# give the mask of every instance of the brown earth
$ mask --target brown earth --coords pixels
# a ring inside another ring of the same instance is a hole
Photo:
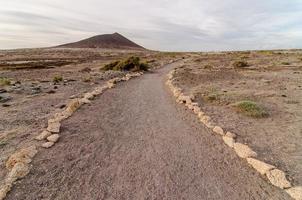
[[[106,92],[95,100],[92,105],[86,105],[78,112],[62,124],[62,131],[60,141],[51,150],[41,150],[33,162],[33,167],[29,175],[17,183],[8,196],[7,200],[52,199],[241,199],[290,199],[285,193],[269,184],[249,167],[245,162],[237,157],[234,152],[225,146],[219,138],[199,123],[195,116],[181,106],[177,105],[165,86],[164,81],[166,73],[178,64],[174,64],[156,72],[147,74],[140,78],[132,80]]]
[[[289,176],[288,178],[296,185],[302,185],[302,111],[301,107],[302,99],[302,51],[268,51],[221,53],[211,53],[193,54],[190,60],[177,70],[176,79],[177,85],[185,90],[185,93],[195,95],[197,101],[212,119],[226,130],[231,131],[237,134],[239,142],[246,143],[254,149],[258,154],[259,159],[271,164],[285,171]],[[262,106],[269,115],[263,118],[253,118],[237,112],[239,111],[233,108],[233,104],[243,100],[248,100],[253,101]],[[235,69],[231,64],[235,61],[246,61],[249,66]]]
[[[63,109],[71,98],[80,97],[83,93],[91,91],[95,87],[102,84],[107,80],[116,77],[124,76],[125,72],[111,71],[99,71],[106,64],[116,60],[135,55],[148,62],[151,67],[157,67],[169,62],[177,55],[167,55],[159,52],[114,50],[78,49],[26,49],[24,50],[16,50],[0,51],[0,61],[3,65],[0,68],[0,83],[3,78],[10,80],[11,84],[7,85],[0,85],[0,185],[7,171],[5,168],[5,162],[10,155],[17,150],[33,143],[33,139],[44,129],[47,124],[47,120],[55,113]],[[47,64],[49,60],[54,60],[58,61],[67,60],[76,60],[71,64],[61,66],[55,65],[50,68]],[[42,67],[36,68],[26,62],[40,62]],[[64,79],[57,83],[52,82],[55,77]],[[18,69],[11,65],[15,64],[18,65]],[[5,97],[9,100],[4,101]]]
[[[125,37],[118,33],[112,33],[114,34],[109,34],[99,35],[86,39],[77,42],[65,44],[56,47],[63,48],[93,48],[114,49],[130,49],[143,50],[145,49],[141,46],[131,41]]]

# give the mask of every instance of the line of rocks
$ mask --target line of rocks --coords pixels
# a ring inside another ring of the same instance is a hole
[[[48,124],[47,128],[40,133],[35,139],[38,141],[44,141],[41,145],[41,147],[46,148],[51,148],[58,141],[60,137],[59,133],[60,133],[61,122],[66,119],[72,116],[73,113],[79,109],[82,105],[86,104],[90,104],[93,99],[97,96],[102,94],[105,90],[113,88],[117,83],[130,80],[132,78],[140,76],[144,73],[138,72],[136,73],[127,73],[124,77],[120,78],[114,78],[107,81],[105,85],[96,87],[92,92],[85,93],[82,98],[78,98],[70,100],[65,109],[61,112],[56,113],[53,117],[48,120]],[[20,149],[10,156],[6,162],[6,169],[9,171],[6,176],[5,179],[0,182],[0,200],[3,200],[11,189],[15,181],[24,177],[30,172],[30,164],[33,158],[38,152],[37,148],[40,144],[34,145],[24,148]]]
[[[176,68],[168,73],[168,79],[166,83],[176,98],[176,102],[184,105],[190,110],[196,114],[201,122],[215,134],[221,136],[224,142],[228,147],[232,148],[239,157],[244,159],[258,172],[262,175],[265,175],[270,183],[275,186],[285,190],[291,197],[297,200],[302,200],[302,186],[294,186],[288,181],[284,172],[278,169],[274,166],[266,163],[262,161],[256,159],[257,153],[251,149],[248,145],[236,142],[236,134],[225,130],[216,124],[212,121],[210,116],[206,115],[202,110],[198,103],[194,102],[194,97],[185,95],[181,89],[173,84],[174,76]]]

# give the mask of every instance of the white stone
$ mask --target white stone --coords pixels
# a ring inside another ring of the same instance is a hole
[[[201,111],[198,113],[198,116],[200,119],[206,114],[202,111]]]
[[[234,145],[234,149],[238,156],[242,158],[256,157],[257,155],[258,154],[251,149],[251,148],[244,144],[239,143],[235,143]]]
[[[52,119],[48,121],[48,124],[47,131],[54,133],[59,133],[60,131],[60,126],[61,126],[60,122],[55,121]]]
[[[247,158],[247,162],[257,171],[261,174],[264,175],[271,170],[275,168],[275,166],[271,165],[266,163],[253,158]]]
[[[48,141],[51,142],[56,143],[58,140],[60,136],[57,134],[53,134],[48,137],[47,138]]]
[[[40,141],[45,139],[52,134],[50,133],[52,132],[50,132],[46,130],[43,131],[43,132],[38,135],[35,139]]]
[[[108,88],[112,88],[115,87],[115,84],[110,82],[107,82],[107,84]]]
[[[85,98],[81,98],[80,101],[82,104],[90,104],[92,102],[90,100]]]
[[[4,200],[7,194],[11,189],[12,187],[12,183],[6,183],[0,186],[0,200]]]
[[[295,186],[297,187],[293,187],[286,190],[286,191],[293,199],[298,200],[302,200],[302,186]]]
[[[42,146],[44,148],[49,148],[53,146],[55,144],[52,142],[45,142],[47,143],[43,143]]]
[[[211,120],[211,117],[204,115],[200,118],[200,121],[205,124]]]
[[[227,132],[226,135],[228,137],[232,138],[236,138],[236,134],[235,134],[231,132]]]
[[[27,164],[31,162],[33,157],[36,155],[37,151],[36,146],[32,146],[25,148],[21,149],[10,156],[8,160],[6,162],[6,168],[9,170],[11,170],[17,162],[18,163],[23,163]]]
[[[267,178],[268,178],[272,185],[274,185],[282,189],[290,188],[291,187],[291,183],[286,179],[286,176],[284,172],[278,169],[274,169],[266,173]]]
[[[24,177],[29,173],[29,168],[28,164],[22,163],[23,162],[19,162],[17,163],[16,163],[12,169],[8,174],[7,177],[7,181],[11,183],[15,182],[15,181]]]
[[[94,94],[92,93],[86,93],[84,96],[85,99],[92,100],[94,98]]]
[[[201,110],[201,108],[197,106],[194,106],[193,110],[195,114],[199,114],[199,113]]]
[[[223,140],[225,144],[232,148],[234,147],[235,140],[232,138],[225,136],[223,136]]]
[[[216,126],[212,129],[214,130],[212,131],[222,136],[224,136],[224,132],[222,128],[218,126]]]

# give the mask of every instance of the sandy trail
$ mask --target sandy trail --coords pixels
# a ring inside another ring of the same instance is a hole
[[[102,199],[115,200],[130,199],[239,199],[290,199],[285,193],[269,184],[250,168],[228,148],[224,146],[218,136],[212,134],[198,122],[194,115],[185,110],[184,106],[176,105],[164,83],[166,73],[179,63],[175,63],[154,73],[147,74],[141,77],[122,84],[108,91],[96,99],[91,106],[86,105],[72,117],[63,123],[60,141],[51,150],[41,150],[34,160],[31,172],[26,178],[18,182],[7,198],[11,200],[62,199],[66,200],[83,199],[87,200]]]

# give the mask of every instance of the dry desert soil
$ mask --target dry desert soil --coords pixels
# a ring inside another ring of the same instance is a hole
[[[242,159],[224,145],[221,139],[200,123],[196,116],[177,103],[165,83],[169,70],[176,69],[176,82],[187,94],[192,94],[202,107],[224,128],[236,133],[239,140],[252,146],[262,159],[286,171],[295,184],[301,184],[301,141],[301,86],[302,54],[298,51],[207,53],[166,53],[141,50],[113,50],[53,48],[4,51],[0,51],[0,77],[2,78],[0,112],[0,177],[3,181],[6,173],[5,164],[8,157],[17,150],[32,144],[41,144],[35,138],[46,126],[49,117],[66,106],[67,101],[89,91],[94,87],[103,84],[111,78],[124,76],[125,72],[100,70],[105,64],[135,55],[150,64],[151,69],[142,76],[120,84],[99,96],[90,104],[86,104],[71,117],[62,123],[59,142],[49,149],[38,147],[38,153],[31,163],[30,173],[24,178],[17,181],[6,199],[139,199],[291,199],[284,191],[268,183],[265,177],[258,174]],[[256,102],[264,108],[267,115],[262,118],[253,118],[235,110],[231,105],[242,100],[248,100]],[[248,62],[248,68],[234,68],[232,63],[238,60]]]

